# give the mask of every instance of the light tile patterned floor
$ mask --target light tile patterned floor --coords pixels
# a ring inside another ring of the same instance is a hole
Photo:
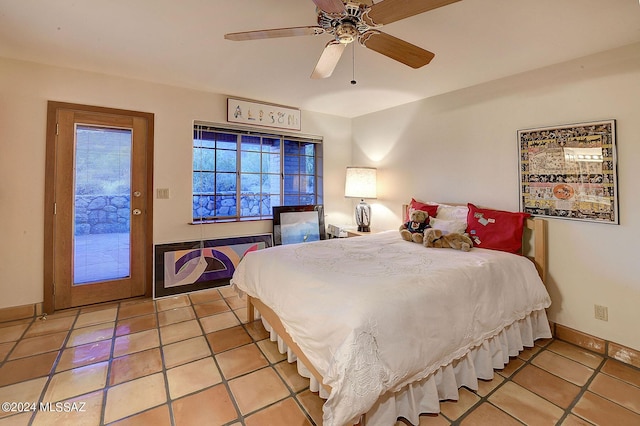
[[[323,401],[308,389],[308,384],[284,358],[259,322],[246,323],[246,304],[227,287],[156,301],[138,300],[59,312],[47,318],[0,323],[0,402],[16,402],[14,409],[25,410],[24,403],[63,402],[60,406],[52,405],[53,411],[0,411],[0,425],[176,425],[281,426],[320,425]],[[640,370],[558,340],[544,340],[516,357],[490,381],[482,381],[477,393],[461,387],[459,400],[442,402],[440,415],[422,415],[420,425],[617,425],[640,425]]]

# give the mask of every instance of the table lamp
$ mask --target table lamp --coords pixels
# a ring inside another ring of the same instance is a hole
[[[370,232],[371,214],[371,208],[363,199],[368,198],[373,199],[377,198],[376,187],[376,168],[368,167],[347,167],[346,172],[345,197],[361,198],[360,203],[356,206],[355,211],[356,222],[358,226],[358,231],[363,232]]]

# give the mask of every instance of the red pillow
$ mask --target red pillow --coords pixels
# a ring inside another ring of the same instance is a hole
[[[524,222],[530,215],[527,213],[496,210],[479,208],[468,202],[467,230],[476,247],[484,248],[520,254],[522,246],[522,237]]]
[[[412,199],[405,214],[404,222],[409,221],[410,212],[413,210],[419,210],[427,212],[430,217],[435,217],[437,214],[438,204],[426,204],[418,201],[413,198]]]

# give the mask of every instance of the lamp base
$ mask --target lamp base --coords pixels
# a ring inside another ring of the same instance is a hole
[[[371,210],[369,205],[362,199],[360,203],[355,207],[355,217],[359,232],[370,232],[370,226]]]

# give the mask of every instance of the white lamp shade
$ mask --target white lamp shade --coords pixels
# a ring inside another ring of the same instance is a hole
[[[363,198],[373,199],[377,198],[376,168],[367,167],[347,167],[346,172],[345,197]]]

